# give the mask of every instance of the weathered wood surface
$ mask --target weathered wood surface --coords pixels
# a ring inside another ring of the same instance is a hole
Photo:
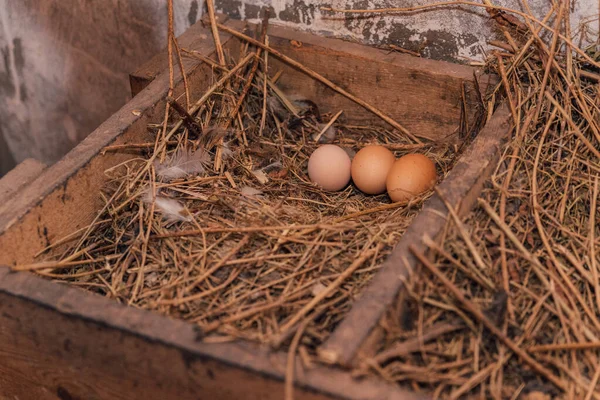
[[[459,124],[461,99],[461,88],[464,82],[470,87],[467,97],[472,119],[477,95],[471,83],[477,69],[467,66],[424,59],[403,54],[393,53],[344,41],[320,37],[274,26],[270,30],[270,45],[281,52],[324,76],[352,94],[378,108],[409,130],[412,134],[434,140],[445,138],[455,133]],[[317,81],[305,79],[304,73],[286,66],[272,56],[270,63],[273,70],[282,69],[286,70],[279,80],[279,85],[287,92],[300,94],[315,101],[324,112],[335,112],[344,109],[343,119],[352,124],[364,125],[373,124],[386,126],[385,122],[370,112]],[[489,75],[482,78],[482,91],[486,88],[489,80],[493,79]]]
[[[199,341],[193,325],[139,309],[131,308],[75,288],[51,282],[27,273],[13,273],[7,268],[0,268],[0,398],[25,400],[68,399],[157,399],[253,399],[278,400],[283,398],[283,378],[285,374],[286,353],[275,353],[246,342],[207,344]],[[296,398],[310,400],[337,399],[391,399],[415,400],[423,398],[377,380],[353,381],[349,374],[337,370],[320,367],[304,371],[298,360]]]
[[[5,175],[0,178],[0,209],[11,199],[15,197],[19,191],[20,191],[38,176],[46,167],[46,165],[35,159],[29,158],[19,164]]]
[[[424,253],[427,249],[421,240],[426,235],[435,240],[446,226],[448,212],[442,198],[452,206],[461,216],[471,209],[480,193],[486,180],[493,171],[501,154],[502,146],[510,131],[509,112],[504,104],[493,116],[474,141],[467,149],[455,166],[438,188],[438,194],[434,194],[425,204],[422,210],[399,241],[392,253],[374,277],[368,287],[363,290],[348,314],[319,350],[321,357],[331,363],[350,365],[361,346],[367,339],[387,309],[392,305],[410,272],[415,269],[418,261],[409,250],[409,246],[413,245]]]

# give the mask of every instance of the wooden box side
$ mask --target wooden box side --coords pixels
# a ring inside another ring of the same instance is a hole
[[[396,54],[354,43],[316,36],[277,27],[271,27],[270,45],[285,55],[318,72],[344,89],[378,109],[399,123],[415,136],[434,140],[455,139],[461,118],[462,92],[464,87],[468,121],[473,121],[479,96],[473,84],[475,75],[479,80],[483,91],[496,78],[483,74],[473,67],[425,59],[403,54]],[[343,109],[342,118],[347,124],[365,126],[372,125],[390,127],[382,119],[345,97],[338,94],[332,89],[313,79],[307,81],[303,72],[289,67],[275,57],[270,57],[269,64],[275,70],[281,69],[285,71],[278,83],[283,90],[311,99],[325,112],[336,113]]]
[[[466,119],[473,121],[479,96],[473,84],[475,76],[479,79],[480,89],[483,93],[490,83],[495,83],[496,77],[484,74],[475,68],[463,65],[425,59],[403,54],[395,53],[337,39],[333,39],[272,25],[268,31],[270,47],[301,63],[354,95],[379,109],[404,126],[411,132],[421,137],[437,140],[449,137],[456,133],[460,121],[463,85],[468,114]],[[268,62],[270,71],[283,71],[278,84],[285,92],[313,100],[325,112],[335,113],[340,110],[345,110],[342,119],[351,124],[387,126],[382,119],[318,81],[307,77],[305,73],[288,65],[271,54]],[[160,54],[131,74],[132,94],[136,94],[140,88],[152,81],[166,68],[166,54]],[[250,25],[250,31],[257,30],[256,25]],[[194,39],[190,37],[186,42],[192,43]]]
[[[217,344],[202,343],[193,325],[150,312],[121,305],[111,300],[74,288],[54,283],[27,273],[14,273],[0,266],[0,398],[18,398],[22,400],[91,399],[124,399],[142,398],[150,400],[175,399],[283,399],[286,354],[271,352],[256,345],[244,342]],[[304,370],[298,361],[295,398],[310,400],[368,398],[417,400],[421,397],[380,381],[368,379],[356,383],[346,372],[322,367]]]
[[[36,178],[37,178],[46,167],[46,165],[35,159],[29,158],[23,161],[5,175],[0,178],[0,209],[11,199],[15,197]]]

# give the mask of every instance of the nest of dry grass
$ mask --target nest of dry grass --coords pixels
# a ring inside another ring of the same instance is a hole
[[[310,182],[305,171],[309,155],[326,139],[354,153],[367,144],[379,144],[389,147],[399,156],[417,150],[430,156],[438,164],[440,180],[458,157],[458,148],[447,143],[418,144],[401,133],[371,126],[347,126],[341,116],[321,115],[317,103],[287,95],[277,88],[277,75],[265,82],[263,76],[269,75],[264,58],[250,52],[214,70],[214,84],[194,105],[182,106],[185,99],[170,99],[164,123],[148,126],[155,139],[153,143],[112,146],[105,151],[137,151],[139,155],[105,172],[110,179],[101,194],[103,206],[91,225],[49,246],[41,255],[46,261],[16,268],[34,271],[43,276],[74,285],[129,305],[147,309],[197,324],[206,341],[220,342],[244,338],[277,346],[288,345],[293,334],[302,326],[301,353],[308,356],[327,338],[418,212],[427,194],[407,204],[391,204],[387,195],[367,196],[351,186],[340,192],[325,192]]]
[[[501,49],[490,54],[487,65],[502,78],[489,107],[501,98],[510,108],[515,124],[511,141],[475,209],[463,221],[450,217],[446,234],[439,242],[424,239],[434,257],[432,262],[419,254],[424,268],[415,272],[395,307],[381,323],[382,339],[374,353],[363,358],[355,372],[359,375],[369,371],[391,381],[412,387],[415,391],[431,393],[434,398],[461,398],[468,397],[504,399],[584,399],[600,398],[600,225],[597,221],[599,209],[600,148],[598,90],[600,64],[594,58],[593,48],[582,50],[567,38],[571,38],[568,3],[558,1],[541,25],[534,17],[502,19],[507,43],[493,42]],[[576,34],[582,39],[586,27]]]

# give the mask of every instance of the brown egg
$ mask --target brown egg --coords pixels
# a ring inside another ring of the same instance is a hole
[[[367,194],[380,194],[386,191],[386,178],[391,168],[395,161],[395,157],[393,153],[385,147],[376,145],[371,145],[363,148],[355,155],[352,161],[351,173],[354,184],[363,192]]]
[[[351,160],[346,151],[338,146],[328,144],[320,147],[313,152],[309,159],[308,166],[308,174],[311,180],[324,189],[330,191],[337,191],[342,189],[349,183],[350,179]]]
[[[418,195],[431,189],[435,185],[437,178],[435,164],[426,156],[419,154],[408,154],[398,159],[393,165],[389,172],[386,182],[387,190],[390,197],[393,202],[408,201]]]

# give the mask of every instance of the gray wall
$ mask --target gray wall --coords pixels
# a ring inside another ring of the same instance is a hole
[[[17,163],[30,156],[46,163],[55,162],[130,98],[128,74],[166,45],[167,19],[166,0],[0,0],[0,136],[0,148],[5,142]],[[175,0],[176,33],[180,34],[201,16],[202,4],[195,0]],[[0,149],[1,166],[5,168],[10,162],[5,149]]]
[[[260,9],[271,8],[275,23],[307,30],[321,34],[334,36],[371,44],[393,44],[414,51],[418,51],[425,57],[464,63],[483,60],[483,51],[490,50],[487,41],[494,38],[504,39],[489,21],[489,16],[484,9],[467,6],[455,7],[445,7],[431,10],[392,15],[380,15],[368,17],[357,15],[333,13],[321,10],[324,6],[342,9],[367,9],[416,6],[440,2],[440,0],[330,0],[326,1],[312,0],[215,0],[218,9],[237,18],[258,21]],[[596,20],[589,25],[597,32],[597,17],[600,7],[600,0],[571,0],[572,29],[577,29],[581,22],[591,18]],[[529,0],[528,3],[535,15],[541,20],[549,10],[550,0]],[[491,0],[492,4],[523,11],[523,0]]]
[[[166,45],[166,0],[0,0],[0,136],[0,172],[12,163],[3,142],[7,145],[17,163],[30,156],[49,164],[56,161],[129,99],[128,74]],[[488,48],[487,41],[498,36],[483,9],[452,8],[401,15],[364,18],[329,14],[320,10],[320,6],[327,5],[340,8],[374,8],[432,3],[436,0],[331,0],[323,2],[316,0],[215,0],[217,9],[235,18],[258,20],[261,8],[273,9],[273,23],[373,44],[392,44],[421,53],[425,57],[463,62],[480,61]],[[203,0],[175,0],[176,28],[178,35],[202,16]],[[598,13],[600,0],[572,0],[573,27]],[[538,17],[544,15],[551,0],[528,0]],[[493,0],[495,4],[518,8],[521,0]],[[597,20],[590,26],[597,30]]]

